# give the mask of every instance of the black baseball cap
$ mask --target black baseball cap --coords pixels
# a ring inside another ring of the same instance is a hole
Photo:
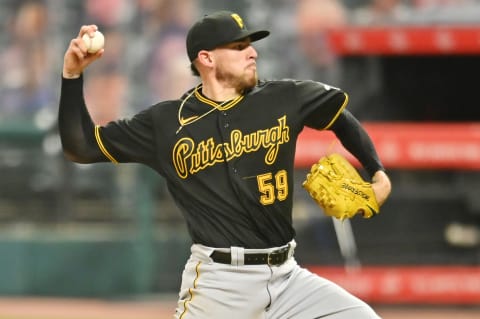
[[[191,62],[197,58],[198,53],[202,50],[212,50],[217,47],[249,37],[252,42],[259,40],[268,36],[271,32],[264,30],[252,31],[248,31],[243,19],[236,13],[228,11],[219,11],[205,16],[191,27],[187,35],[186,44],[188,56]]]

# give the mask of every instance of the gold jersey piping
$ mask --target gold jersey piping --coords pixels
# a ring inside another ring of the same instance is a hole
[[[338,111],[332,119],[324,128],[324,130],[327,130],[335,121],[341,113],[348,103],[349,99],[348,95],[345,93],[344,92],[345,98],[345,99],[342,105]]]
[[[223,105],[223,103],[221,104],[215,102],[201,95],[202,94],[198,91],[202,86],[203,85],[198,85],[195,89],[194,93],[196,98],[202,102],[206,104],[210,105],[219,110],[226,110],[232,107],[240,102],[244,97],[244,95],[241,95],[235,98],[229,102]]]
[[[95,137],[97,144],[99,147],[101,151],[112,163],[117,164],[118,164],[118,162],[108,151],[105,147],[101,139],[100,134],[100,127],[101,126],[97,125],[95,127]]]

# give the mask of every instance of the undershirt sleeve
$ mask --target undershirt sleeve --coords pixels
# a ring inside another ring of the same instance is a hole
[[[380,160],[370,137],[360,123],[348,110],[344,109],[330,128],[349,152],[356,157],[363,166],[371,178],[378,170],[385,170]]]
[[[105,162],[109,160],[102,153],[97,144],[95,136],[95,126],[88,112],[83,95],[83,77],[76,79],[68,79],[62,78],[58,118],[59,132],[63,150],[66,157],[74,162],[83,163]]]

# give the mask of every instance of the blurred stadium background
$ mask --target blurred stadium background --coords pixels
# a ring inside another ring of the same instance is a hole
[[[189,25],[203,14],[223,8],[240,12],[250,28],[266,28],[272,31],[270,38],[255,45],[260,54],[259,63],[260,77],[312,79],[343,88],[350,96],[349,108],[371,133],[393,181],[393,193],[379,217],[368,221],[355,219],[350,223],[356,240],[353,248],[340,246],[332,220],[325,218],[299,186],[309,166],[332,146],[333,136],[305,131],[298,146],[295,218],[299,246],[296,253],[299,263],[340,284],[377,307],[385,319],[404,318],[479,318],[480,299],[480,110],[477,99],[480,58],[480,0],[239,0],[231,1],[209,0],[0,0],[0,277],[0,318],[171,318],[183,264],[189,254],[189,241],[182,218],[173,204],[161,178],[148,169],[135,165],[77,165],[64,160],[56,129],[56,115],[64,50],[83,24],[97,24],[106,36],[106,55],[85,73],[85,93],[94,121],[100,124],[133,114],[159,100],[175,98],[194,85],[184,47],[184,38]],[[333,149],[343,152],[337,142]]]

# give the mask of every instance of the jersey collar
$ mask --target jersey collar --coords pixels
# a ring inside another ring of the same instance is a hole
[[[202,84],[199,84],[194,90],[194,94],[195,96],[198,100],[215,108],[218,110],[225,110],[229,109],[239,103],[244,97],[244,95],[241,95],[231,100],[222,102],[223,103],[219,103],[208,98],[203,95],[200,91]]]

